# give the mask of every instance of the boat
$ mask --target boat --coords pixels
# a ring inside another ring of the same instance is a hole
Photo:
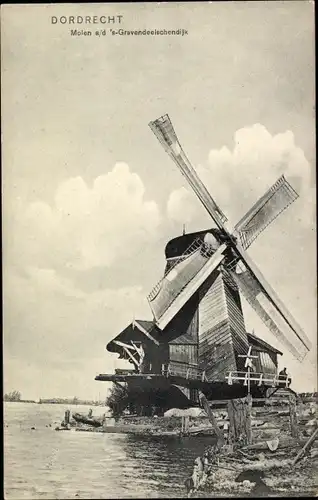
[[[81,423],[95,427],[101,427],[103,424],[103,417],[89,417],[86,415],[85,415],[78,413],[73,413],[72,417],[76,422]]]

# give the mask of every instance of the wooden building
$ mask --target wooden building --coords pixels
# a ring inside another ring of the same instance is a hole
[[[247,372],[244,357],[251,345],[252,355],[256,355],[253,374],[255,380],[251,387],[252,393],[263,395],[266,389],[274,384],[277,373],[278,357],[282,353],[253,334],[246,332],[240,297],[237,287],[226,268],[222,264],[204,280],[198,289],[193,290],[180,311],[169,320],[163,329],[159,328],[155,320],[151,321],[136,320],[128,326],[107,345],[107,350],[118,354],[120,358],[130,361],[132,365],[131,370],[120,370],[113,374],[100,374],[95,379],[127,383],[143,406],[148,407],[155,405],[163,409],[173,406],[185,407],[197,403],[199,389],[209,397],[218,398],[239,397],[247,393],[244,378]],[[148,297],[156,311],[162,310],[169,311],[177,297],[173,290],[180,289],[180,280],[187,280],[187,288],[191,287],[191,272],[197,273],[202,255],[194,249],[203,248],[207,231],[182,235],[168,242],[165,250],[166,260],[164,277]],[[188,266],[186,272],[179,272],[181,262]],[[176,262],[180,265],[176,273]],[[217,230],[211,229],[210,234]]]

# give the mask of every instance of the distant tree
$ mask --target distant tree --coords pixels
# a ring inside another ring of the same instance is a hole
[[[18,391],[15,390],[9,393],[4,395],[4,401],[14,402],[22,400],[21,399],[21,393]]]

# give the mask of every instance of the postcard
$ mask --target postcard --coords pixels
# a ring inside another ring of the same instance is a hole
[[[315,171],[314,6],[310,1],[215,2],[7,4],[1,6],[3,242],[4,350],[4,462],[5,496],[7,500],[51,498],[191,498],[309,495],[316,494],[317,452],[316,183]]]

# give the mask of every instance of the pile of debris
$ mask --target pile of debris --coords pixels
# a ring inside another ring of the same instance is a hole
[[[206,401],[202,400],[210,421],[215,430],[218,437],[217,446],[207,449],[202,457],[197,457],[192,476],[185,483],[189,496],[210,497],[211,493],[232,496],[269,496],[271,492],[280,495],[288,493],[293,496],[299,494],[313,495],[317,490],[318,443],[317,406],[315,402],[304,404],[299,400],[296,408],[295,401],[287,401],[287,407],[277,405],[274,410],[271,405],[260,408],[251,405],[251,400],[247,399],[229,401],[228,414],[230,422],[230,433],[226,436],[220,432],[216,412],[214,416]],[[217,461],[213,460],[210,464],[207,457],[217,455]]]
[[[216,452],[217,447],[208,448],[203,455],[201,472],[198,473],[198,458],[191,477],[184,483],[187,489],[188,497],[194,496],[199,497],[209,497],[211,493],[230,496],[271,496],[271,492],[279,495],[290,494],[297,496],[302,494],[313,495],[317,490],[318,449],[313,447],[318,433],[318,429],[302,448],[289,447],[288,449],[271,451],[270,447],[262,451],[255,449],[238,448],[233,451],[228,445],[224,445]],[[204,458],[213,455],[218,457],[208,464],[208,473],[205,473]]]

